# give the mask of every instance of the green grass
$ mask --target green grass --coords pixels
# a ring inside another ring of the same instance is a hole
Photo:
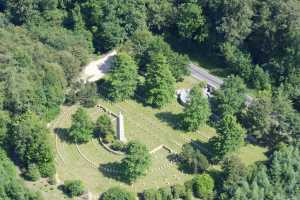
[[[162,187],[179,183],[181,184],[185,181],[191,179],[192,175],[184,174],[179,171],[177,165],[168,160],[169,151],[162,149],[152,155],[152,165],[147,175],[141,178],[132,185],[125,184],[103,174],[98,167],[101,165],[121,160],[122,156],[115,155],[107,151],[94,139],[90,142],[79,146],[80,151],[86,158],[81,155],[74,144],[69,144],[54,133],[54,130],[58,128],[69,128],[71,124],[71,117],[77,109],[78,105],[70,107],[63,106],[59,116],[51,123],[50,128],[52,132],[51,139],[56,155],[56,163],[58,176],[61,181],[72,179],[79,179],[83,181],[88,190],[94,194],[95,198],[99,196],[99,193],[104,191],[113,186],[120,186],[134,192],[142,192],[144,189]],[[100,98],[98,103],[116,113],[121,111],[125,118],[125,129],[127,140],[137,140],[143,143],[151,150],[160,145],[165,145],[177,152],[181,152],[181,146],[193,140],[197,140],[204,144],[204,149],[208,139],[216,135],[215,130],[209,127],[202,128],[196,133],[186,133],[174,128],[178,122],[176,116],[179,113],[184,109],[175,100],[171,103],[162,109],[154,109],[134,100],[129,100],[124,102],[112,104]],[[265,149],[249,145],[242,148],[239,156],[247,165],[266,158],[264,156]],[[44,193],[48,199],[62,199],[67,198],[58,190],[49,190]],[[184,82],[177,85],[177,88],[190,88],[199,82],[189,76]],[[102,114],[95,108],[86,109],[94,121]],[[90,160],[94,165],[88,162],[86,159]],[[213,167],[218,170],[218,165]],[[44,187],[42,183],[40,187]]]

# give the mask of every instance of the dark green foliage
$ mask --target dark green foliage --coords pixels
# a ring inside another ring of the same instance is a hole
[[[84,186],[82,182],[83,181],[77,180],[68,180],[64,182],[63,189],[66,194],[71,197],[79,196],[83,194],[85,190]]]
[[[114,138],[114,131],[112,123],[110,117],[108,115],[104,114],[99,117],[96,122],[96,130],[97,136],[101,136],[106,143],[113,142],[109,140],[111,139],[109,138]]]
[[[142,31],[138,31],[131,37],[131,41],[127,43],[126,48],[130,49],[131,53],[137,62],[139,66],[139,71],[144,75],[147,70],[147,64],[152,63],[151,56],[153,54],[157,54],[159,53],[165,56],[171,72],[176,81],[182,81],[184,77],[190,74],[190,71],[187,69],[189,60],[188,57],[175,52],[170,48],[169,44],[164,41],[162,37],[152,35],[149,31],[144,30]]]
[[[120,141],[116,140],[112,142],[114,143],[111,144],[111,148],[116,151],[126,151],[127,145]]]
[[[244,120],[243,121],[248,133],[249,134],[254,135],[258,138],[263,138],[269,133],[271,125],[272,104],[270,95],[263,93],[260,97],[256,98],[250,105],[247,109],[246,115]]]
[[[253,9],[253,4],[252,6],[253,1],[249,0],[221,0],[219,4],[218,11],[219,19],[218,24],[216,28],[221,35],[222,36],[222,40],[237,44],[241,43],[249,34],[251,32],[252,24],[252,18],[254,14]]]
[[[175,10],[172,2],[168,0],[148,0],[146,5],[147,11],[147,24],[149,28],[155,32],[157,31],[160,32],[166,30],[172,26],[175,22]]]
[[[246,177],[248,172],[246,167],[241,161],[238,157],[228,157],[223,161],[221,166],[223,171],[222,176],[222,185],[223,185],[222,189],[224,194],[223,194],[224,196],[226,192],[230,192],[230,189],[237,184],[245,177]]]
[[[114,59],[108,80],[108,95],[107,93],[108,98],[112,100],[113,101],[123,101],[133,96],[137,86],[138,80],[138,68],[134,60],[126,53],[119,53]]]
[[[209,176],[211,175],[206,174],[202,174],[197,176],[193,179],[194,183],[194,187],[193,185],[194,191],[194,193],[197,198],[201,198],[206,200],[211,199],[213,199],[214,191],[214,180]]]
[[[201,6],[196,3],[184,3],[179,6],[178,11],[178,17],[176,20],[176,24],[178,31],[179,35],[184,38],[196,41],[200,43],[204,41],[207,36],[207,27],[205,18],[202,13],[203,12]]]
[[[182,55],[175,52],[170,52],[167,58],[168,62],[170,66],[170,70],[173,76],[176,80],[177,82],[182,81],[183,81],[184,77],[190,75],[190,72],[188,68],[189,60],[189,59],[186,55]]]
[[[245,131],[237,121],[235,117],[231,115],[225,115],[217,125],[216,129],[219,136],[215,137],[212,138],[210,142],[212,146],[214,152],[214,156],[216,160],[220,160],[226,156],[227,155],[233,153],[238,150],[243,145],[245,136]]]
[[[135,200],[135,196],[131,193],[125,190],[118,187],[114,187],[109,189],[105,192],[103,194],[101,197],[101,200]]]
[[[149,190],[145,190],[143,193],[143,199],[146,200],[156,200],[156,196],[157,190],[153,189],[147,189]]]
[[[256,166],[246,177],[243,172],[239,177],[235,178],[235,182],[229,185],[225,182],[226,192],[222,194],[223,199],[239,199],[243,200],[250,199],[254,199],[258,197],[261,199],[297,199],[299,196],[299,191],[297,188],[299,184],[299,146],[290,146],[288,147],[284,147],[274,153],[271,157],[267,165],[262,165]]]
[[[126,157],[122,159],[121,163],[123,175],[123,179],[129,183],[133,183],[138,178],[145,175],[151,164],[151,159],[150,154],[146,146],[138,142],[130,142],[127,146],[127,153]]]
[[[189,144],[185,144],[184,146],[183,144],[181,156],[183,160],[183,165],[189,168],[189,170],[193,173],[197,173],[205,171],[209,167],[209,163],[205,155],[202,154],[199,150],[194,148],[193,146]]]
[[[10,133],[10,140],[11,146],[14,150],[14,154],[18,157],[17,158],[26,169],[32,164],[36,164],[37,165],[42,176],[46,177],[51,176],[55,174],[54,159],[47,136],[49,133],[44,124],[34,113],[28,112],[18,117],[13,121]],[[44,168],[49,165],[54,167],[50,168]]]
[[[299,114],[298,112],[297,114],[293,108],[291,101],[287,98],[289,97],[284,93],[282,89],[278,89],[280,90],[276,91],[272,100],[273,106],[272,115],[271,113],[272,122],[269,140],[268,143],[271,144],[278,144],[281,142],[291,143],[298,140],[295,138],[299,138],[300,132],[300,119]]]
[[[251,60],[250,54],[245,53],[241,51],[238,47],[228,42],[222,45],[222,52],[226,61],[228,64],[232,72],[242,77],[244,80],[249,81],[251,77],[252,73],[253,67]]]
[[[21,199],[24,200],[42,200],[43,198],[39,194],[28,191],[23,185],[17,177],[17,175],[15,167],[11,161],[8,158],[3,150],[1,148],[0,153],[0,175],[1,179],[0,184],[0,191],[1,191],[0,195],[0,199],[11,200]]]
[[[205,126],[211,114],[211,112],[208,101],[208,98],[205,96],[203,86],[202,88],[200,85],[193,87],[190,93],[189,97],[190,99],[187,105],[185,106],[184,111],[182,115],[182,122],[181,122],[184,129],[188,131],[195,131],[199,129],[201,127]]]
[[[165,57],[161,54],[152,54],[150,60],[152,60],[148,63],[147,68],[146,78],[145,85],[146,103],[159,108],[164,106],[168,103],[173,99],[174,99],[175,93],[175,80],[172,75],[168,64]]]
[[[246,88],[242,79],[238,77],[234,76],[231,76],[226,79],[224,83],[221,87],[220,89],[215,91],[214,94],[212,101],[213,105],[212,107],[214,112],[218,114],[219,116],[223,116],[229,114],[234,115],[242,109],[245,101],[245,92]]]
[[[144,2],[141,0],[136,1],[132,0],[128,1],[128,0],[115,1],[117,0],[109,1],[101,1],[89,0],[82,5],[82,11],[85,21],[89,30],[93,32],[94,38],[94,43],[97,49],[106,51],[118,46],[126,39],[133,34],[136,30],[145,28],[146,22],[146,15]]]
[[[6,143],[8,127],[10,120],[10,118],[8,112],[2,111],[0,111],[0,146],[3,146],[3,148],[5,143]]]
[[[34,164],[30,164],[26,170],[25,174],[24,174],[26,179],[27,179],[31,181],[36,181],[40,178],[40,174],[38,166],[37,166]]]
[[[173,198],[172,191],[170,187],[163,187],[165,188],[160,188],[158,191],[159,194],[160,192],[161,199],[170,200],[174,199]]]
[[[94,107],[96,104],[97,98],[98,96],[97,91],[97,87],[95,83],[87,83],[85,84],[81,83],[83,84],[80,89],[80,91],[76,94],[76,98],[78,98],[82,106],[83,105],[85,107]]]
[[[83,108],[79,108],[76,112],[72,117],[72,124],[69,130],[68,136],[70,141],[76,143],[85,143],[89,141],[92,137],[93,131],[93,124],[90,118],[87,113]]]
[[[184,199],[186,195],[186,190],[185,186],[177,184],[178,185],[175,185],[171,187],[174,200],[175,199],[180,199],[178,198]]]

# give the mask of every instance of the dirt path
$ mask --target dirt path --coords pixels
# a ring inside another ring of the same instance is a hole
[[[117,52],[118,51],[114,50],[113,51],[107,54],[106,54],[99,59],[91,62],[86,66],[84,68],[81,74],[80,79],[84,82],[94,82],[102,78],[108,71],[109,70],[112,59],[117,53]]]

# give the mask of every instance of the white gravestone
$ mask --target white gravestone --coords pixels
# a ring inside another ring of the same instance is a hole
[[[127,141],[125,136],[124,123],[124,118],[121,112],[120,112],[118,116],[117,127],[117,135],[118,139],[122,142],[126,142]]]

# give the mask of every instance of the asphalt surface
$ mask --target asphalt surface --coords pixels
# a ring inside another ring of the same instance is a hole
[[[190,63],[189,66],[191,73],[192,76],[197,79],[201,81],[206,81],[208,84],[209,85],[216,89],[220,88],[221,86],[224,82],[222,79],[211,74],[206,70],[200,67],[193,63]],[[253,100],[253,97],[246,95],[246,100],[245,104],[248,105],[250,105]]]

